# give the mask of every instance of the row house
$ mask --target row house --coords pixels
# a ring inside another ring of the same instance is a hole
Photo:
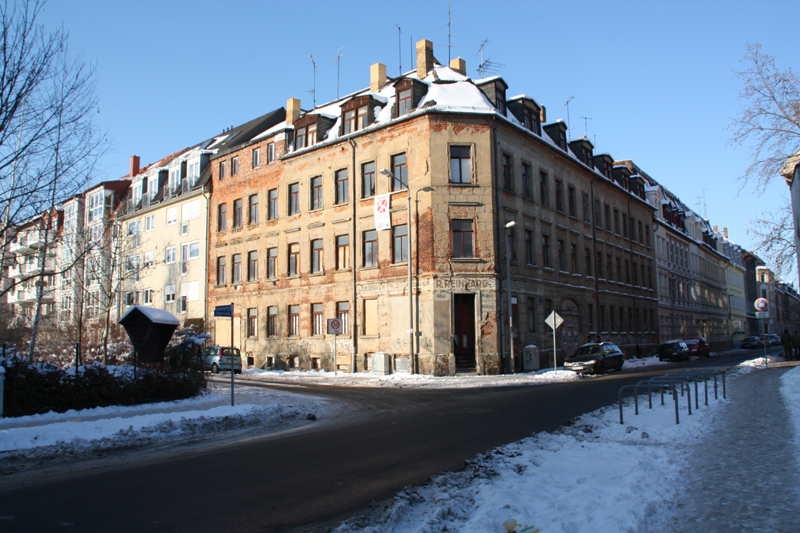
[[[45,334],[57,330],[58,322],[56,312],[56,249],[63,225],[63,214],[62,209],[56,208],[32,217],[14,228],[14,234],[7,244],[8,256],[6,263],[8,269],[9,289],[6,294],[9,316],[8,325],[11,330],[21,332],[29,330],[32,326],[38,310],[40,317],[39,330]]]
[[[730,261],[721,252],[720,236],[710,227],[709,223],[691,210],[663,186],[631,163],[640,175],[645,176],[648,200],[656,209],[656,228],[654,234],[656,247],[659,305],[659,318],[662,340],[696,337],[705,337],[712,349],[720,349],[730,345],[728,296],[725,271]]]
[[[201,332],[206,326],[207,263],[209,226],[209,197],[207,185],[211,170],[210,161],[217,153],[248,142],[255,136],[284,120],[286,111],[279,109],[237,127],[231,128],[214,137],[164,158],[134,173],[118,219],[120,238],[117,252],[121,263],[119,285],[119,310],[121,314],[134,305],[157,307],[170,312],[180,319],[182,327],[192,326]],[[236,160],[227,171],[236,176],[239,170]]]
[[[763,265],[756,267],[756,273],[758,292],[758,297],[768,299],[770,306],[769,310],[770,318],[757,326],[759,327],[751,333],[760,335],[762,325],[766,333],[782,334],[786,329],[791,332],[800,331],[800,298],[793,284],[784,282],[768,267]]]
[[[566,319],[556,339],[559,358],[597,335],[615,340],[629,351],[653,351],[658,337],[654,250],[649,234],[654,209],[646,200],[644,181],[617,167],[610,156],[594,154],[592,143],[585,138],[568,141],[564,122],[546,123],[545,109],[529,96],[506,97],[507,83],[499,77],[472,81],[461,58],[447,66],[436,65],[429,40],[417,43],[417,70],[392,80],[381,63],[371,66],[370,87],[323,106],[303,111],[297,98],[287,101],[286,120],[244,144],[211,157],[208,316],[216,305],[234,303],[233,340],[228,317],[210,322],[217,344],[236,344],[247,354],[250,365],[280,368],[369,368],[370,357],[379,351],[391,355],[396,368],[443,376],[463,371],[494,374],[510,369],[510,332],[514,340],[514,359],[519,362],[523,346],[534,345],[552,361],[552,335],[543,321],[554,310]],[[329,318],[340,318],[345,332],[335,338],[327,334],[325,324]],[[511,325],[504,294],[510,277]]]
[[[722,253],[728,259],[728,263],[725,267],[725,274],[726,290],[728,297],[729,327],[729,336],[732,345],[741,340],[747,335],[747,307],[745,278],[746,274],[746,266],[744,261],[745,251],[735,243],[728,239],[728,229],[723,228]]]
[[[761,297],[760,293],[757,269],[765,264],[761,258],[751,252],[743,251],[741,258],[745,268],[745,308],[747,320],[747,335],[757,335],[761,333],[761,327],[760,320],[756,318],[754,305],[756,300]]]

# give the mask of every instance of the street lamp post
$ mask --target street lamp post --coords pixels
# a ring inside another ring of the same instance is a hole
[[[413,294],[412,259],[412,254],[411,207],[411,192],[410,185],[407,185],[407,208],[408,230],[408,285],[409,321],[408,325],[409,345],[409,374],[415,374],[414,350]],[[388,177],[392,180],[395,179],[394,174],[387,169],[380,169],[380,174]],[[417,194],[421,191],[430,191],[435,190],[431,187],[424,187],[416,191]]]
[[[511,368],[511,373],[515,373],[516,370],[514,353],[513,322],[511,292],[510,255],[509,242],[509,235],[511,230],[516,225],[515,221],[510,221],[505,225],[506,231],[506,271],[507,281],[506,285],[509,325],[510,358]]]

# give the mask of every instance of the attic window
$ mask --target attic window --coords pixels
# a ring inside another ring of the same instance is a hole
[[[316,144],[317,139],[316,131],[317,133],[317,124],[316,123],[297,129],[295,140],[295,151]]]
[[[541,130],[539,118],[533,110],[526,107],[523,112],[523,118],[524,126],[528,129],[540,135],[541,135]]]
[[[398,97],[398,108],[397,117],[402,116],[407,114],[412,111],[412,89],[406,89],[399,92]]]
[[[501,115],[506,115],[506,108],[505,93],[501,86],[497,84],[496,89],[496,107],[498,111]]]

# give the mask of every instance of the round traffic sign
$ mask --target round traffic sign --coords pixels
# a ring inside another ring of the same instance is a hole
[[[332,319],[330,323],[331,329],[336,330],[342,329],[341,328],[341,324],[340,320],[336,319]]]
[[[763,312],[768,311],[769,307],[769,301],[765,298],[760,298],[756,300],[755,300],[754,304],[756,311]]]

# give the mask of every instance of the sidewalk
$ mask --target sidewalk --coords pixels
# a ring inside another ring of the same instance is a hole
[[[676,505],[676,514],[666,531],[715,533],[744,532],[800,532],[800,471],[797,460],[797,441],[785,395],[781,394],[781,377],[798,363],[784,363],[778,366],[753,372],[732,381],[728,394],[729,401],[721,405],[715,415],[715,422],[705,438],[690,445],[688,464],[682,474],[682,489]]]

